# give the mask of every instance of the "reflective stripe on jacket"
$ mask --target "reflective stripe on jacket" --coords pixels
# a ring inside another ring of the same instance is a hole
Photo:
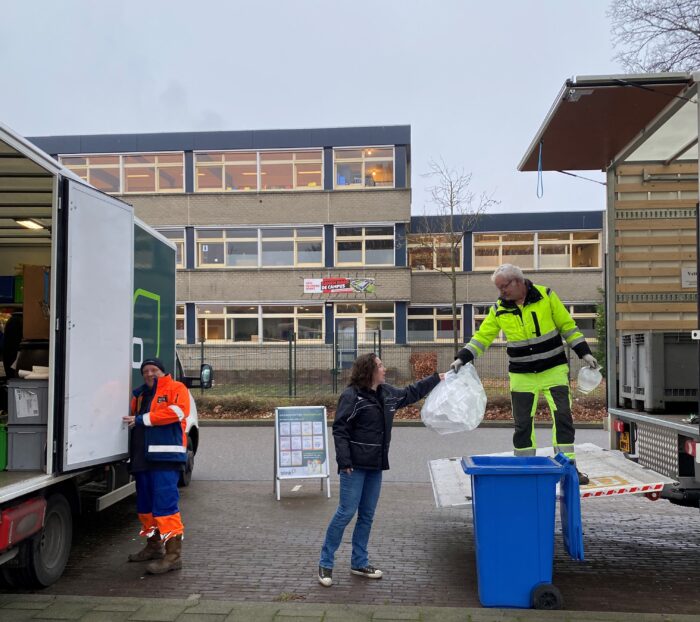
[[[138,415],[141,397],[146,388],[145,384],[134,391],[131,404],[131,413],[136,416],[136,426],[145,426],[145,443],[146,459],[150,461],[179,462],[186,462],[187,443],[186,430],[186,420],[190,410],[190,402],[188,389],[181,383],[172,379],[168,374],[157,379],[155,390],[151,403],[150,411],[142,415]]]
[[[502,330],[507,342],[507,353],[509,360],[509,371],[515,373],[537,373],[568,362],[563,340],[573,349],[580,358],[592,352],[582,333],[576,325],[570,314],[553,290],[525,280],[528,289],[523,305],[519,307],[514,301],[506,301],[501,298],[494,304],[478,330],[457,356],[466,363],[482,355]]]

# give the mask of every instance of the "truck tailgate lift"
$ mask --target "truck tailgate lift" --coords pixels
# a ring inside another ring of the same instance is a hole
[[[581,499],[603,497],[607,498],[633,494],[647,494],[661,491],[665,486],[674,484],[675,480],[645,468],[629,460],[619,451],[605,450],[593,444],[587,443],[576,446],[576,459],[579,470],[589,476],[590,484],[580,488]],[[457,508],[472,505],[471,478],[463,472],[460,462],[461,457],[454,457],[429,461],[429,471],[437,508]],[[537,455],[553,455],[553,447],[537,449]],[[503,453],[494,455],[512,455],[511,451]]]

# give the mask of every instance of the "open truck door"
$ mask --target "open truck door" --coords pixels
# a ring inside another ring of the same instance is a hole
[[[56,347],[65,349],[65,367],[58,372],[56,404],[62,406],[62,424],[59,428],[60,449],[57,453],[60,473],[124,458],[128,455],[128,436],[121,417],[129,412],[132,345],[133,242],[134,228],[133,211],[130,205],[66,178],[62,200],[62,234],[59,244],[65,244],[65,267],[59,274],[56,297],[65,296],[65,318],[57,318],[59,337]],[[107,236],[94,234],[106,230],[110,232]]]

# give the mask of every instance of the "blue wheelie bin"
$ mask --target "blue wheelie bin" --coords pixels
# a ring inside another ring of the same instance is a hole
[[[583,550],[578,479],[575,467],[561,454],[556,457],[474,456],[462,458],[463,470],[472,478],[473,511],[479,598],[483,606],[550,609],[560,609],[563,604],[563,599],[558,589],[552,584],[556,495],[556,484],[561,480],[561,511],[565,545],[573,559],[583,559]]]

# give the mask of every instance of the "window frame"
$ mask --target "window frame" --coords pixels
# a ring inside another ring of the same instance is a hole
[[[264,336],[264,320],[268,318],[292,318],[294,334],[299,335],[299,321],[307,319],[320,320],[320,329],[318,337],[301,339],[297,337],[296,342],[300,343],[317,344],[325,342],[325,313],[323,304],[311,304],[307,302],[282,304],[274,304],[234,302],[236,303],[195,303],[195,309],[197,332],[197,340],[202,337],[200,329],[200,320],[224,320],[224,339],[214,340],[206,340],[218,343],[226,343],[240,345],[280,345],[288,342],[284,340],[266,340]],[[235,319],[255,319],[257,323],[257,335],[251,335],[258,337],[249,341],[235,341]],[[200,308],[212,305],[223,306],[223,313],[205,314],[200,313]],[[292,307],[292,312],[276,313],[268,311],[263,311],[263,307]],[[246,312],[230,312],[228,307],[256,307]],[[311,313],[300,311],[300,308],[318,307],[318,310]]]
[[[245,270],[258,269],[273,270],[277,269],[284,270],[309,267],[320,268],[324,267],[325,239],[323,225],[314,225],[310,224],[301,226],[297,225],[288,225],[245,227],[201,227],[195,228],[195,239],[196,269],[216,269]],[[264,265],[263,260],[264,242],[279,242],[281,241],[291,241],[292,245],[293,261],[292,265]],[[233,266],[228,264],[228,250],[227,243],[236,242],[257,243],[257,263],[253,266]],[[224,262],[220,264],[215,263],[203,264],[201,260],[201,245],[211,242],[219,244],[223,242]],[[319,262],[300,262],[299,257],[299,245],[308,242],[320,243]],[[291,229],[293,234],[289,237],[282,236],[272,237],[263,237],[263,230]],[[229,231],[244,229],[257,232],[255,237],[229,237]],[[200,232],[207,231],[218,231],[222,231],[222,238],[199,238]],[[318,235],[305,237],[298,235],[299,229],[318,229]]]
[[[194,188],[193,192],[197,194],[218,193],[240,193],[244,194],[254,192],[272,193],[287,192],[312,192],[324,189],[324,151],[322,147],[315,148],[238,150],[197,150],[193,152]],[[226,161],[226,154],[255,154],[255,185],[244,188],[226,188],[226,166],[250,166],[253,159],[244,162]],[[263,188],[262,179],[264,164],[290,164],[292,172],[292,188]],[[315,186],[303,186],[298,184],[298,178],[297,165],[319,164],[320,170],[320,183]],[[200,189],[198,181],[198,170],[200,166],[206,168],[213,168],[220,167],[221,184],[220,188],[208,188]],[[291,159],[263,160],[262,155],[268,153],[290,153]],[[198,162],[198,158],[205,154],[218,154],[221,160]],[[318,154],[318,158],[298,158],[298,154]]]
[[[176,254],[176,269],[184,269],[186,261],[186,252],[187,248],[185,231],[185,227],[169,227],[167,228],[156,228],[156,231],[165,237],[177,247]],[[180,238],[171,238],[168,234],[176,233],[181,231],[182,237]],[[182,261],[177,262],[177,256],[179,252]]]
[[[351,146],[333,147],[333,190],[363,190],[369,188],[383,190],[396,188],[396,149],[395,145],[380,145],[366,146]],[[371,165],[372,162],[391,162],[392,170],[392,180],[391,185],[384,185],[378,186],[366,185],[366,180],[367,176],[366,171],[368,161]],[[361,167],[360,182],[358,183],[338,185],[338,163],[360,163]],[[365,152],[372,149],[391,149],[391,158],[385,156],[377,157],[366,156]],[[361,150],[363,154],[359,157],[342,157],[338,158],[337,154],[346,151],[356,151]]]
[[[440,242],[439,238],[446,238],[453,234],[445,233],[437,233],[433,234],[408,234],[408,251],[407,260],[409,268],[415,272],[426,271],[437,272],[450,270],[450,266],[442,267],[437,267],[437,263],[440,249],[445,249],[449,252],[452,247],[451,242]],[[421,249],[432,253],[432,267],[424,266],[423,268],[413,267],[411,264],[411,249]],[[463,243],[464,237],[462,233],[459,241],[454,248],[458,260],[455,266],[456,271],[463,271]],[[416,240],[421,239],[430,238],[432,242],[428,245]],[[412,237],[414,241],[410,241]]]
[[[59,163],[79,176],[87,183],[93,185],[90,180],[90,169],[118,169],[119,175],[119,190],[114,192],[103,190],[106,194],[115,195],[125,195],[184,194],[186,185],[185,178],[185,162],[184,151],[167,151],[145,152],[95,153],[73,154],[58,154]],[[126,184],[127,170],[135,168],[150,168],[154,168],[154,190],[126,191]],[[160,177],[159,172],[161,168],[180,168],[182,175],[182,188],[168,189],[160,189]],[[89,162],[90,158],[101,158],[104,157],[118,157],[118,163],[113,165],[91,166]],[[155,163],[125,164],[125,158],[138,156],[155,157]],[[158,163],[158,156],[181,156],[181,163]],[[65,159],[85,159],[87,163],[83,166],[77,165],[70,165],[64,162]],[[76,169],[82,169],[86,168],[86,176],[81,175]]]
[[[176,344],[183,344],[187,342],[187,305],[183,302],[176,302],[175,311],[175,340]],[[183,336],[178,338],[178,330],[177,326],[181,320],[183,324],[182,332]]]
[[[424,305],[420,304],[408,306],[406,314],[406,337],[407,343],[452,343],[453,339],[452,334],[448,337],[438,337],[439,332],[438,321],[446,319],[453,321],[453,316],[451,312],[451,303],[443,304]],[[410,319],[427,320],[432,320],[432,340],[411,340],[410,335],[409,323]],[[458,312],[456,318],[459,323],[458,334],[458,339],[463,342],[464,336],[463,305],[457,305]],[[440,314],[436,311],[441,308],[450,308],[450,315]],[[415,310],[430,310],[432,313],[421,313],[409,314],[410,309]]]
[[[396,267],[396,227],[394,223],[389,224],[351,225],[334,225],[334,266],[341,267],[364,266],[380,267],[385,266]],[[392,242],[392,261],[389,263],[371,264],[366,262],[367,248],[366,242],[369,240],[388,240],[389,238]],[[361,262],[341,262],[339,259],[339,242],[361,242]],[[392,235],[373,235],[367,236],[366,229],[377,227],[392,228]],[[337,232],[341,229],[350,229],[348,228],[362,229],[362,234],[358,236],[340,236]]]
[[[487,272],[495,270],[499,265],[508,262],[508,255],[503,254],[504,247],[532,244],[533,248],[533,268],[525,267],[524,270],[541,271],[586,270],[602,270],[602,250],[603,242],[601,229],[563,229],[561,230],[515,231],[481,231],[473,234],[472,247],[472,271],[477,272]],[[569,267],[542,267],[540,259],[540,246],[558,246],[568,246]],[[572,264],[574,246],[594,246],[598,245],[597,260],[597,266],[576,266]],[[493,266],[477,267],[477,248],[492,247],[498,245],[498,254]],[[505,235],[533,235],[532,242],[502,240]],[[541,240],[539,236],[549,234],[568,234],[568,239]],[[575,239],[574,235],[582,233],[589,233],[598,235],[596,239]],[[498,236],[498,242],[494,241],[482,242],[477,240],[477,236]]]
[[[381,338],[384,343],[394,343],[396,338],[396,305],[394,301],[374,301],[368,302],[362,301],[350,300],[346,302],[335,302],[334,307],[334,319],[353,318],[357,320],[357,335],[358,343],[371,343],[370,335],[374,335],[376,331],[367,329],[367,320],[377,320],[381,322],[385,320],[392,320],[393,324],[392,335],[385,334],[390,332],[380,326]],[[376,304],[392,304],[392,311],[368,311],[367,305]],[[358,312],[342,312],[338,310],[339,305],[345,305],[360,305],[362,309]]]

